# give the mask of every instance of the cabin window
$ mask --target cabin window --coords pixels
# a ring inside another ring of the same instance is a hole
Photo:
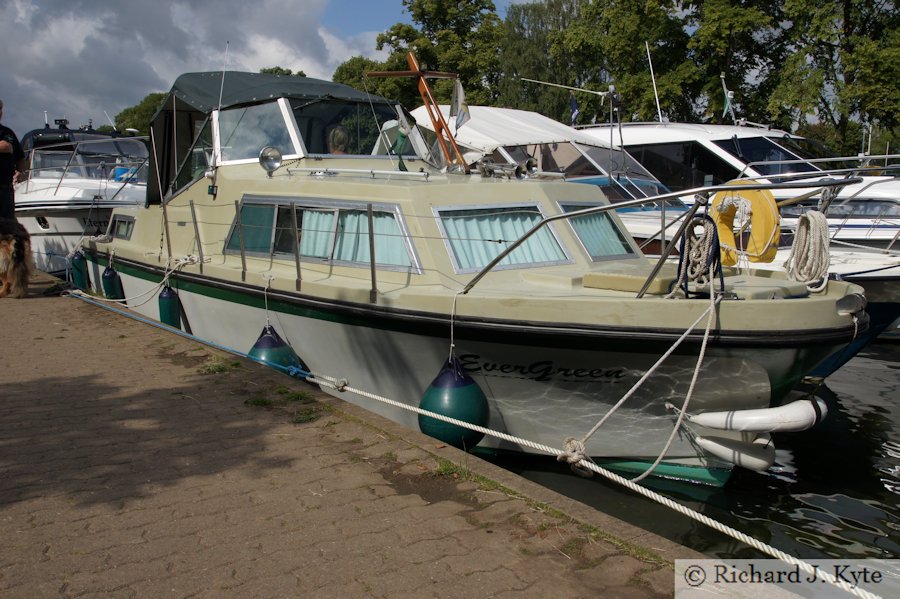
[[[284,155],[296,154],[281,110],[277,102],[266,103],[220,111],[218,118],[220,145],[223,161],[229,161],[250,159],[257,160],[260,152],[265,146],[274,146]]]
[[[263,204],[244,203],[241,212],[245,252],[294,256],[296,243],[302,259],[328,261],[369,267],[370,263],[368,208]],[[394,212],[377,207],[373,211],[373,228],[375,236],[375,263],[381,266],[408,269],[414,267],[407,239]],[[232,251],[240,251],[240,241],[236,224],[232,229],[226,249]],[[299,231],[294,228],[292,210],[296,212],[296,220]]]
[[[203,177],[212,164],[213,150],[211,121],[207,120],[199,132],[173,183],[173,191],[178,191],[193,182]]]
[[[243,248],[246,253],[257,253],[270,254],[272,250],[275,211],[276,207],[274,204],[256,204],[246,203],[241,206],[240,215],[240,226],[235,222],[225,249],[240,252],[241,248],[241,240],[243,240]]]
[[[113,218],[110,228],[110,233],[114,239],[130,240],[134,227],[134,218],[130,216],[126,216],[118,215]]]
[[[742,137],[735,136],[725,140],[716,140],[712,142],[744,163],[772,162],[776,164],[753,164],[751,168],[762,175],[773,175],[815,171],[819,170],[810,163],[804,162],[789,164],[777,164],[781,161],[799,161],[798,156],[787,151],[767,138],[763,137]]]
[[[626,236],[607,213],[599,212],[567,219],[575,233],[592,260],[600,260],[608,258],[619,258],[634,254]],[[565,214],[594,206],[592,205],[564,204],[560,206]]]
[[[897,201],[872,198],[858,198],[848,199],[838,198],[827,208],[827,217],[849,219],[854,218],[867,219],[888,218],[895,219],[900,217],[900,205]],[[817,208],[818,198],[784,206],[780,209],[782,216],[793,217],[800,217],[803,213]]]
[[[482,268],[542,220],[543,216],[536,206],[526,206],[510,207],[501,207],[438,211],[440,222],[455,265],[458,271],[474,271]],[[557,263],[568,261],[565,253],[549,227],[544,226],[502,260],[497,266],[504,267]]]

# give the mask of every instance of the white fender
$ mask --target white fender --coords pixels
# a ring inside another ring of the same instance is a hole
[[[710,428],[733,431],[754,432],[794,432],[808,429],[822,421],[827,414],[827,406],[819,397],[798,400],[782,406],[770,408],[743,410],[710,412],[686,416],[690,422]]]
[[[697,445],[708,453],[724,461],[752,470],[762,472],[771,467],[775,460],[775,447],[768,436],[756,440],[752,443],[744,441],[719,437],[698,437],[694,438]]]

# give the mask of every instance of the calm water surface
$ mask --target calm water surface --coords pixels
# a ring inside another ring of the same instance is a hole
[[[774,436],[778,448],[776,465],[764,474],[737,469],[722,490],[681,483],[653,483],[652,488],[702,513],[799,558],[900,558],[900,395],[900,342],[880,342],[870,346],[827,380],[817,393],[829,406],[828,418],[813,430]],[[497,459],[496,463],[539,483],[617,517],[714,557],[749,558],[761,557],[756,550],[599,477],[583,480],[551,459],[536,464],[532,459]]]

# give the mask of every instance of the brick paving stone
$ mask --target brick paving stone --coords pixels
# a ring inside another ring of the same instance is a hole
[[[29,298],[0,300],[9,352],[0,384],[0,596],[27,599],[38,597],[329,597],[598,597],[655,597],[672,595],[674,559],[697,554],[574,502],[495,467],[256,364],[70,297],[45,297],[40,292],[55,281],[41,275],[33,279]],[[320,410],[321,418],[300,425],[290,422],[297,410],[311,406]],[[460,465],[455,478],[437,473],[443,460]],[[616,545],[589,535],[589,526],[623,541]],[[213,361],[228,365],[223,372],[204,374],[203,367]],[[466,473],[499,482],[499,487],[483,487]],[[276,403],[267,409],[246,403],[262,397]],[[304,395],[298,402],[283,399],[295,391]],[[535,509],[534,505],[551,505],[553,512]]]

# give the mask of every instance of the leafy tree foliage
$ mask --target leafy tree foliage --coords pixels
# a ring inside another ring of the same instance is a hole
[[[135,106],[127,108],[117,114],[114,120],[116,125],[116,130],[123,131],[128,128],[132,128],[138,130],[139,134],[144,135],[149,134],[150,124],[151,120],[162,104],[166,97],[166,93],[156,92],[147,95],[140,103]]]
[[[496,63],[491,65],[498,73],[497,94],[494,103],[503,106],[535,111],[564,122],[570,122],[569,93],[563,89],[543,85],[523,80],[529,79],[570,86],[590,86],[591,82],[577,76],[575,65],[567,53],[559,49],[551,53],[555,38],[579,21],[583,0],[548,0],[543,3],[516,4],[510,5],[499,36],[499,54]],[[581,112],[586,112],[591,99],[599,107],[598,97],[580,93],[577,98]]]
[[[900,16],[893,1],[885,0],[836,0],[829,2],[814,0],[786,0],[784,4],[785,24],[789,53],[781,69],[778,83],[769,98],[768,106],[770,113],[788,109],[796,122],[803,126],[812,118],[826,124],[836,131],[842,152],[856,152],[860,146],[862,129],[853,123],[865,122],[874,123],[890,130],[896,129],[900,100],[898,85],[900,78]]]
[[[677,2],[670,0],[655,2],[635,2],[627,0],[583,0],[579,19],[556,37],[551,53],[571,56],[582,84],[603,90],[612,84],[622,99],[624,120],[657,120],[657,109],[645,43],[649,44],[661,107],[668,119],[693,119],[699,70],[688,54],[688,39],[684,19]],[[598,110],[598,118],[605,118],[604,111]]]
[[[733,108],[737,117],[760,122],[771,122],[773,117],[779,126],[790,126],[789,113],[780,111],[770,114],[767,106],[769,97],[778,80],[778,69],[783,62],[786,52],[784,34],[781,24],[784,18],[782,9],[783,0],[705,0],[691,3],[691,9],[686,20],[687,27],[694,30],[688,43],[693,62],[700,66],[700,86],[698,98],[703,118],[730,123],[732,118],[726,114],[726,103],[723,82],[734,95]]]
[[[854,154],[866,147],[866,132],[876,129],[871,151],[879,154],[897,138],[900,108],[900,15],[893,0],[536,0],[526,3],[509,3],[504,21],[499,18],[493,0],[402,0],[412,22],[395,24],[376,38],[377,49],[390,51],[383,63],[357,55],[338,67],[332,79],[402,102],[409,109],[421,103],[414,79],[398,77],[370,78],[367,72],[408,70],[406,55],[411,50],[425,69],[457,73],[465,86],[468,102],[533,110],[569,123],[569,91],[522,80],[529,79],[603,92],[613,85],[620,96],[619,115],[623,120],[657,120],[657,105],[647,57],[647,45],[652,60],[661,111],[668,120],[727,122],[723,81],[733,93],[736,116],[809,134],[840,152]],[[116,116],[117,128],[133,127],[145,132],[164,94],[150,94],[139,104]],[[577,93],[582,123],[609,119],[611,104],[600,96]],[[449,102],[451,86],[447,79],[431,81],[438,101]],[[305,76],[276,65],[260,72]]]
[[[260,68],[260,73],[266,74],[270,74],[286,76],[291,76],[306,77],[305,71],[299,70],[294,72],[290,69],[278,66],[271,67]]]
[[[408,70],[406,55],[412,50],[423,69],[457,73],[465,88],[468,102],[474,104],[490,103],[496,94],[496,71],[491,67],[497,57],[497,46],[502,26],[492,0],[403,0],[403,5],[420,28],[404,23],[398,23],[377,37],[377,49],[390,48],[391,54],[385,63],[385,70]],[[405,101],[409,107],[420,103],[414,80],[395,81],[398,94],[391,96]],[[438,101],[448,102],[453,86],[449,80],[436,80],[432,87]]]

